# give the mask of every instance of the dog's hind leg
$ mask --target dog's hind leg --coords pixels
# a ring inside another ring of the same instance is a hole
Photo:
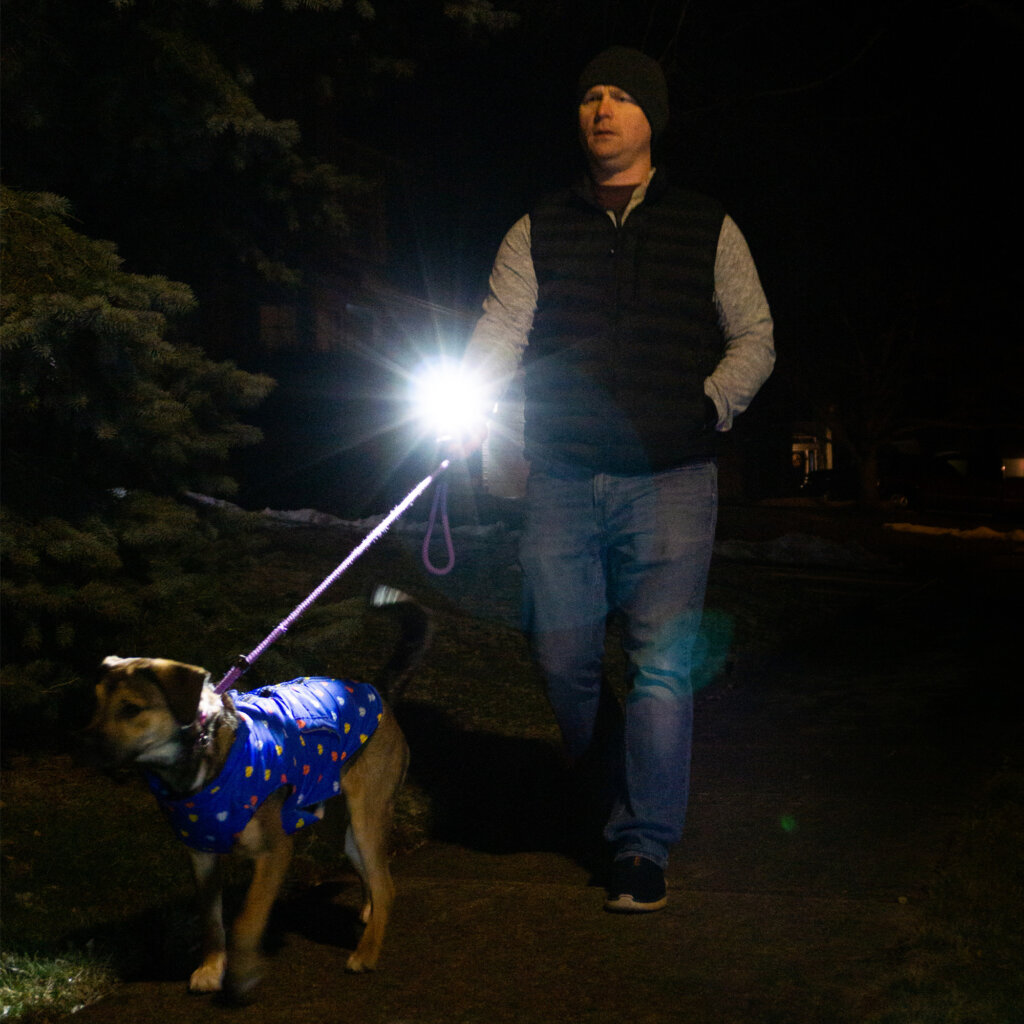
[[[189,987],[192,992],[214,992],[221,991],[226,963],[226,940],[222,914],[222,897],[221,862],[218,854],[190,851],[193,871],[198,893],[202,932],[202,962],[191,975]]]
[[[375,969],[378,961],[384,934],[394,899],[394,884],[389,870],[386,830],[375,820],[380,813],[379,808],[368,809],[357,800],[357,806],[350,805],[352,820],[346,839],[346,850],[363,879],[364,895],[361,916],[365,927],[356,949],[350,956],[345,967],[348,971],[356,973]]]
[[[346,830],[344,848],[347,856],[359,875],[362,885],[362,898],[363,902],[360,917],[363,924],[367,923],[372,912],[372,902],[366,880],[366,869],[350,823]]]
[[[400,729],[388,711],[373,738],[342,779],[350,817],[349,830],[346,836],[346,849],[364,884],[364,901],[361,915],[366,927],[356,949],[347,960],[346,969],[352,972],[368,971],[376,968],[394,897],[394,886],[388,862],[388,844],[395,795],[404,777],[408,756],[408,749]]]

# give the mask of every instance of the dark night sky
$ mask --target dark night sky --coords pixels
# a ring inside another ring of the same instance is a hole
[[[377,82],[374,108],[340,93],[330,108],[296,99],[314,94],[318,72],[336,70],[352,59],[345,45],[334,47],[325,28],[333,17],[310,11],[281,15],[270,0],[260,15],[229,5],[194,8],[254,34],[243,39],[225,30],[216,37],[255,59],[256,87],[270,117],[296,117],[314,150],[326,116],[332,137],[353,138],[389,156],[391,269],[398,284],[440,304],[476,312],[501,235],[546,189],[572,179],[582,167],[575,135],[574,84],[580,68],[592,54],[612,42],[638,46],[661,59],[669,77],[672,119],[655,161],[678,182],[718,196],[739,224],[751,245],[775,318],[779,363],[761,404],[781,421],[802,418],[804,411],[788,405],[787,380],[811,358],[839,350],[851,332],[877,331],[913,307],[935,355],[922,357],[922,388],[955,390],[968,378],[998,419],[1020,418],[1020,346],[1014,318],[1024,279],[1015,243],[1024,225],[1015,144],[1020,122],[1019,72],[1024,54],[1024,16],[1004,0],[643,0],[521,0],[524,20],[495,40],[468,42],[449,24],[433,36],[415,79]],[[91,219],[74,186],[82,156],[70,152],[56,161],[62,181],[10,181],[14,185],[58,190],[75,202],[87,233],[115,239],[133,271],[179,275],[186,268],[133,264],[131,235]],[[381,32],[387,46],[425,32],[411,20]],[[116,212],[129,205],[117,191],[116,169],[98,204]],[[108,0],[72,8],[85,23]],[[401,7],[401,0],[379,0],[379,21]]]
[[[418,75],[399,83],[377,78],[374,107],[340,90],[331,106],[313,101],[319,77],[360,66],[338,34],[351,30],[351,14],[282,13],[271,0],[257,14],[228,3],[193,8],[194,16],[213,20],[219,47],[253,66],[259,99],[272,117],[295,117],[315,150],[326,118],[334,138],[352,137],[388,154],[391,171],[391,241],[394,269],[404,284],[442,303],[477,308],[490,263],[503,232],[546,188],[562,184],[581,168],[574,126],[573,86],[580,68],[593,53],[612,42],[639,46],[661,59],[668,73],[673,117],[657,160],[674,179],[720,197],[748,237],[779,323],[780,339],[818,333],[842,311],[893,308],[911,290],[947,304],[949,323],[1005,338],[1021,282],[1020,261],[1007,258],[1006,248],[1021,227],[1020,173],[1012,142],[1019,129],[1019,70],[1024,52],[1024,17],[1006,0],[646,0],[516,0],[522,23],[492,40],[480,33],[474,43],[450,21],[426,22],[435,5],[406,4],[423,22],[401,13],[404,0],[378,0],[379,39],[367,45],[418,57]],[[70,151],[58,160],[59,180],[10,182],[62,191],[77,205],[87,230],[113,238],[132,260],[130,234],[93,220],[73,178],[84,156]],[[87,30],[109,0],[70,6]],[[126,61],[121,75],[152,75],[149,68]],[[109,209],[118,211],[117,172],[112,167]],[[173,272],[182,268],[139,265],[139,272]],[[70,75],[71,103],[78,92],[79,68]],[[76,33],[76,27],[56,22],[45,30]],[[59,75],[63,64],[49,62],[46,74]],[[358,73],[350,88],[366,93]],[[116,77],[117,65],[96,69]],[[13,172],[9,146],[4,172]]]
[[[398,87],[371,123],[341,125],[387,149],[396,161],[392,234],[395,269],[404,284],[438,303],[476,311],[502,234],[543,190],[573,178],[582,168],[575,132],[574,83],[585,60],[610,43],[637,45],[663,60],[670,83],[672,120],[656,159],[676,181],[720,197],[749,240],[775,316],[779,361],[774,378],[740,426],[757,432],[762,416],[786,422],[806,417],[787,386],[810,352],[827,357],[854,331],[880,330],[913,307],[920,311],[921,331],[935,342],[936,359],[920,367],[922,388],[957,387],[964,378],[963,354],[975,362],[967,376],[990,373],[1004,406],[1002,363],[990,355],[1020,345],[1009,327],[1023,283],[1020,261],[1007,253],[1022,224],[1017,167],[1011,153],[1024,22],[1008,8],[984,3],[865,2],[836,4],[705,0],[690,3],[680,24],[680,4],[656,4],[649,25],[621,15],[620,7],[568,1],[550,6],[561,18],[525,23],[485,49],[459,48],[424,65],[415,81]]]
[[[667,55],[674,120],[664,144],[664,159],[676,177],[719,194],[742,222],[789,225],[784,244],[795,242],[789,231],[830,234],[843,244],[865,231],[890,232],[889,223],[916,235],[915,248],[956,247],[951,234],[966,229],[974,238],[991,229],[986,218],[1020,214],[1004,206],[1015,196],[1018,174],[1008,151],[1015,113],[1014,84],[1024,34],[979,5],[926,11],[923,5],[873,4],[842,5],[760,4],[758,18],[741,15],[744,3],[691,4],[676,46]],[[447,230],[462,239],[481,208],[498,229],[522,210],[539,188],[570,173],[578,165],[572,133],[571,86],[586,56],[622,35],[594,30],[574,40],[569,27],[560,45],[551,39],[541,48],[522,30],[477,59],[427,70],[408,109],[398,113],[400,154],[431,189],[447,188],[456,211]]]
[[[676,179],[720,197],[749,238],[784,335],[834,315],[836,307],[889,302],[912,286],[948,299],[948,289],[959,289],[965,306],[1008,303],[1021,286],[1019,261],[1008,262],[1004,244],[1020,226],[1019,170],[1009,150],[1020,103],[1014,98],[1024,26],[988,4],[753,4],[734,1],[690,4],[676,43],[664,56],[669,71],[673,117],[659,160]],[[584,5],[575,5],[578,13],[541,44],[521,30],[482,58],[427,70],[427,87],[399,120],[397,149],[404,156],[415,214],[415,253],[437,298],[475,299],[500,236],[542,188],[567,178],[578,168],[570,96],[576,73],[589,55],[612,40],[642,45],[656,55],[673,22],[642,31],[615,33],[593,22],[582,29]]]

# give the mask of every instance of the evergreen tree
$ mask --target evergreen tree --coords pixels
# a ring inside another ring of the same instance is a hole
[[[70,228],[68,203],[57,196],[4,189],[0,261],[4,283],[0,327],[3,361],[0,391],[4,454],[2,561],[4,684],[52,684],[96,663],[125,628],[174,600],[203,560],[206,535],[195,510],[181,499],[186,490],[229,495],[234,485],[223,469],[232,450],[259,441],[259,432],[238,420],[238,413],[259,403],[274,384],[269,378],[246,373],[229,362],[213,362],[197,347],[172,337],[171,322],[183,323],[194,302],[189,287],[166,279],[126,273],[113,245],[88,238]]]
[[[401,0],[381,6],[362,0],[45,0],[5,0],[2,70],[5,144],[4,167],[7,184],[68,196],[91,233],[115,240],[128,265],[187,281],[201,300],[196,335],[208,352],[243,357],[248,339],[236,316],[232,333],[218,323],[225,295],[245,294],[250,302],[289,301],[317,268],[334,268],[345,254],[376,261],[376,204],[394,136],[418,70],[497,33],[515,20],[485,0]]]

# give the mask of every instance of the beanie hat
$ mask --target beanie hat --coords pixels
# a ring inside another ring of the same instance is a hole
[[[651,57],[636,49],[620,46],[613,46],[594,57],[584,69],[579,79],[577,96],[579,101],[595,85],[615,86],[627,92],[641,107],[652,129],[652,135],[657,136],[666,128],[669,117],[668,90],[664,74],[659,63]]]

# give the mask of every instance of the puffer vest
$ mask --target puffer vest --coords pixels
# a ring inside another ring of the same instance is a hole
[[[645,199],[619,226],[581,189],[561,192],[543,201],[531,215],[531,250],[538,283],[537,308],[525,356],[525,451],[528,459],[593,471],[627,475],[664,471],[715,454],[716,433],[707,423],[703,383],[721,358],[724,343],[714,303],[714,264],[724,211],[717,202],[696,193],[669,188],[660,171],[650,183]]]

